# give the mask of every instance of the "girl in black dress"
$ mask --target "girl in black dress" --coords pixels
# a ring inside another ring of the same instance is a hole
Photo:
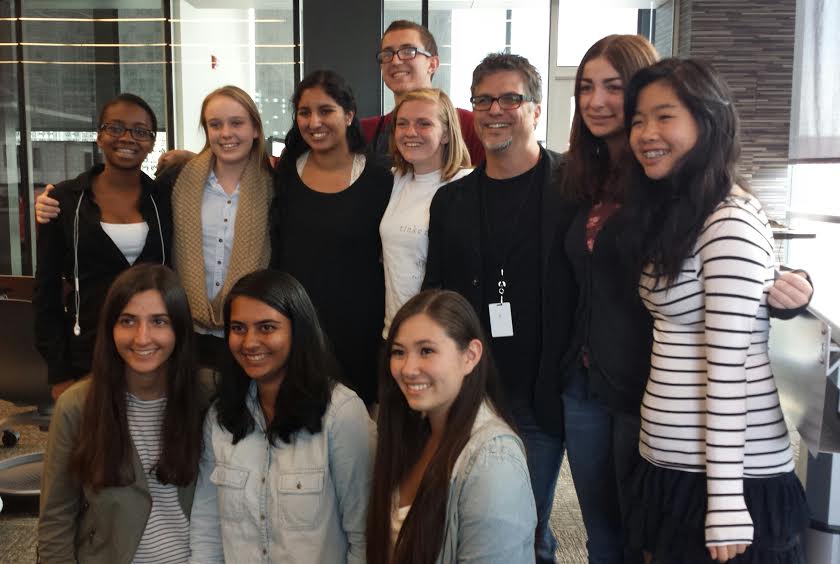
[[[272,267],[289,272],[303,284],[317,309],[326,333],[331,341],[345,380],[369,406],[375,401],[377,364],[384,313],[384,276],[380,255],[379,224],[387,204],[393,182],[390,172],[365,158],[363,138],[356,115],[356,103],[351,89],[342,77],[331,71],[314,71],[303,79],[294,94],[295,121],[286,138],[286,146],[275,175],[275,200],[271,217]]]

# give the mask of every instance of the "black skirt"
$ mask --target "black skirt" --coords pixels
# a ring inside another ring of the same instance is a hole
[[[705,545],[706,475],[662,468],[642,460],[633,473],[629,485],[630,502],[625,520],[628,544],[635,549],[642,549],[654,554],[653,564],[709,564],[713,562]],[[744,498],[754,525],[753,542],[743,554],[728,561],[732,564],[805,564],[800,536],[810,522],[804,490],[794,472],[761,479],[744,478]]]

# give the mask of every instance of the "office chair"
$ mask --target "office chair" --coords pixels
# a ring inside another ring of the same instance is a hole
[[[20,406],[36,406],[28,411],[12,415],[0,421],[0,432],[4,431],[4,446],[14,446],[16,436],[11,427],[16,425],[34,425],[46,431],[50,420],[53,404],[47,379],[47,367],[35,347],[33,334],[34,312],[30,299],[32,278],[0,276],[0,399]],[[40,482],[43,452],[8,458],[0,461],[0,495],[24,496],[40,494]]]

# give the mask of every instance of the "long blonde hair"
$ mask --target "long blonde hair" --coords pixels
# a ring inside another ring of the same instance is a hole
[[[436,103],[438,111],[438,118],[444,129],[444,135],[448,142],[443,145],[441,176],[442,181],[449,181],[460,169],[471,167],[471,162],[469,152],[462,136],[460,123],[456,109],[446,93],[436,88],[423,88],[408,92],[396,107],[393,114],[395,123],[403,104],[412,101],[423,101]],[[393,156],[393,161],[396,171],[404,175],[413,171],[413,165],[404,159],[397,148],[395,135],[396,127],[392,127],[389,142],[389,150]]]

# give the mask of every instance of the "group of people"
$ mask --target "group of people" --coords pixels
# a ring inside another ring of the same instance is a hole
[[[102,109],[97,140],[105,163],[44,193],[36,202],[39,229],[35,330],[57,401],[49,438],[38,528],[41,562],[370,562],[374,563],[553,562],[556,545],[548,521],[563,453],[567,451],[593,563],[802,563],[799,535],[808,517],[767,356],[768,318],[792,316],[810,299],[811,285],[797,273],[774,278],[772,233],[758,201],[737,173],[738,127],[733,96],[716,70],[697,60],[660,60],[651,44],[639,36],[611,35],[591,46],[578,67],[570,148],[564,156],[540,147],[534,132],[541,113],[541,76],[525,57],[491,53],[474,70],[469,113],[430,83],[439,63],[434,39],[424,27],[401,19],[386,29],[377,58],[397,104],[392,114],[359,120],[351,87],[334,71],[318,70],[303,78],[292,97],[295,119],[276,167],[268,163],[259,111],[246,92],[228,85],[205,97],[200,115],[207,142],[200,154],[170,153],[168,166],[153,181],[139,170],[154,141],[157,121],[146,101],[123,93]]]

